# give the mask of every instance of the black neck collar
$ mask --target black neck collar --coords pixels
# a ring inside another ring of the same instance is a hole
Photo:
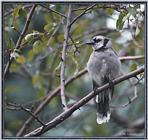
[[[107,44],[109,40],[110,39],[105,38],[103,44],[104,45],[99,48],[95,50],[97,52],[104,51],[109,48],[105,48],[105,47]]]
[[[95,52],[98,52],[107,50],[109,48],[106,48],[103,46],[97,49],[95,49]]]

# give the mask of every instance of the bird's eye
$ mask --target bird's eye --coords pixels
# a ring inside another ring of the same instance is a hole
[[[101,39],[94,38],[93,41],[97,43],[101,41]]]
[[[102,39],[97,39],[96,42],[100,42],[101,40]]]
[[[96,38],[93,38],[93,41],[96,42]]]

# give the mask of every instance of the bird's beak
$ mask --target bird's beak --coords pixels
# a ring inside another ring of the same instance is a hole
[[[94,45],[94,42],[87,42],[86,45]]]

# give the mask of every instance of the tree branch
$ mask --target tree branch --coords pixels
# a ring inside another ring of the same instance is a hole
[[[27,15],[27,19],[22,32],[19,37],[16,45],[13,52],[14,52],[19,49],[24,36],[25,36],[26,33],[30,23],[31,19],[36,7],[36,3],[35,5],[34,3],[30,11],[28,17]],[[13,60],[14,60],[14,57],[10,57],[6,65],[4,72],[4,77],[5,77]]]
[[[49,8],[46,6],[42,4],[38,4],[41,6],[45,8],[51,12],[53,12],[65,18],[67,18],[65,15],[59,12]]]
[[[51,121],[47,123],[46,124],[46,125],[43,130],[43,126],[40,127],[29,133],[24,136],[24,137],[37,136],[38,136],[49,130],[53,128],[64,121],[65,120],[69,117],[70,117],[72,113],[78,109],[89,101],[94,97],[96,96],[96,93],[100,92],[108,88],[109,88],[109,84],[106,84],[102,86],[97,89],[97,92],[94,93],[93,91],[84,97],[75,104],[70,108],[64,112],[62,113]],[[113,84],[115,85],[121,82],[137,75],[143,72],[144,72],[144,67],[142,67],[125,75],[117,78],[113,80]]]
[[[93,8],[93,7],[97,5],[95,4],[93,4],[93,5],[84,10],[81,14],[74,18],[74,19],[70,24],[69,26],[72,26],[79,18],[85,14],[86,14],[86,12]]]
[[[66,104],[65,93],[65,68],[66,54],[67,47],[69,35],[70,28],[69,23],[70,25],[71,10],[71,5],[69,5],[69,8],[67,16],[67,22],[65,27],[64,40],[62,53],[61,62],[61,69],[60,76],[61,90],[61,100],[63,107],[64,105],[63,109],[66,110],[68,108]]]
[[[120,4],[113,5],[109,4],[106,4],[100,5],[101,3],[98,5],[97,6],[95,9],[96,9],[100,8],[98,9],[103,8],[104,9],[111,8],[119,12],[121,12],[121,10],[123,10],[127,12],[128,12],[126,7],[122,6],[120,6]],[[85,10],[87,8],[76,8],[78,9],[73,9],[72,12],[81,11],[81,10]]]
[[[76,44],[78,43],[75,43],[75,42],[72,37],[73,36],[69,35],[72,42],[75,48],[74,53],[74,57],[78,51],[79,54],[80,52]]]
[[[45,125],[38,117],[34,115],[30,109],[26,108],[22,105],[20,105],[12,103],[7,103],[8,107],[8,109],[14,110],[19,111],[17,110],[22,110],[28,113],[29,114],[35,119],[42,125],[45,126]],[[9,108],[9,106],[10,106],[10,107]]]
[[[121,62],[122,61],[127,60],[133,60],[144,59],[144,56],[142,55],[138,55],[140,56],[128,56],[120,57]]]

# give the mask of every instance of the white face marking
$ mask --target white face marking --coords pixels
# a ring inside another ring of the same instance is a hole
[[[106,38],[103,36],[97,36],[93,37],[93,41],[94,40],[96,39],[97,41],[99,39],[104,40]]]
[[[93,50],[98,51],[96,50],[102,49],[106,48],[104,49],[112,48],[112,44],[110,39],[103,36],[96,36],[92,38],[94,46],[93,44],[92,48],[93,46]]]
[[[97,36],[93,37],[93,42],[95,43],[93,47],[94,50],[96,50],[100,48],[104,45],[104,41],[105,37],[103,36]]]

